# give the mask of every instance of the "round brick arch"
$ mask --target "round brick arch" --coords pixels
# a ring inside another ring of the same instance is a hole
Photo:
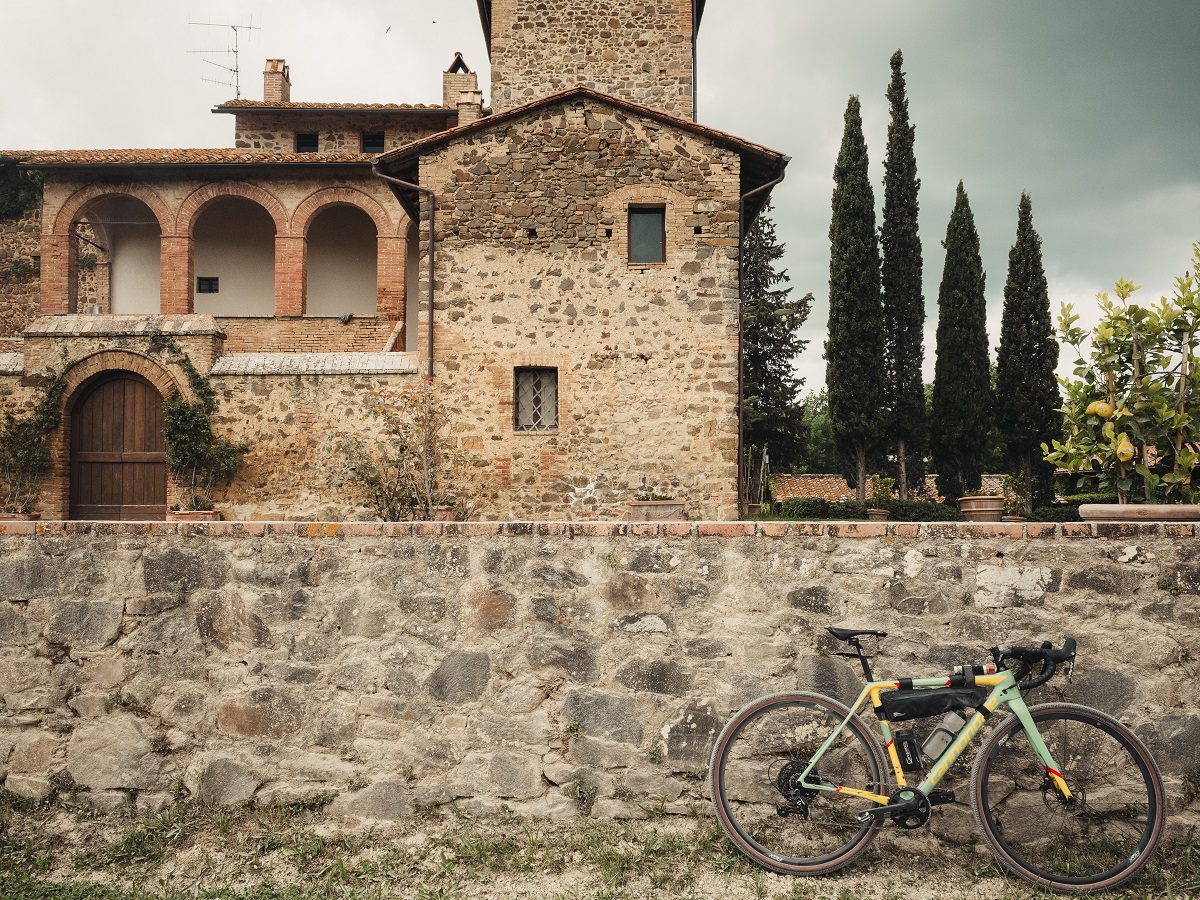
[[[141,353],[124,350],[102,350],[84,357],[73,364],[65,373],[66,387],[63,411],[68,414],[79,397],[81,388],[96,376],[115,371],[129,371],[144,377],[165,398],[177,391],[183,396],[191,399],[188,386],[177,381],[167,369],[154,359]]]
[[[381,204],[369,195],[357,189],[344,187],[320,189],[304,199],[295,210],[292,217],[292,227],[295,234],[306,235],[309,227],[318,214],[330,206],[339,205],[348,205],[359,209],[366,213],[374,220],[378,236],[394,236],[401,233],[398,224],[394,222]]]
[[[128,196],[140,200],[148,207],[157,220],[162,235],[170,234],[175,218],[167,204],[152,188],[139,182],[129,181],[112,183],[91,183],[78,190],[70,196],[60,209],[54,221],[52,233],[60,235],[67,234],[80,212],[96,200],[110,196]]]
[[[274,219],[276,236],[290,234],[289,218],[284,206],[278,198],[260,186],[243,182],[231,181],[220,181],[207,184],[195,190],[181,204],[176,220],[176,234],[189,237],[201,212],[213,201],[227,197],[238,197],[250,200],[263,207]]]

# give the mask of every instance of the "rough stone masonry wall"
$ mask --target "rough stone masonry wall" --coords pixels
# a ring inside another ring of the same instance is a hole
[[[803,687],[847,697],[860,682],[851,663],[833,657],[825,625],[868,626],[889,631],[874,664],[880,677],[933,674],[986,657],[984,647],[1078,637],[1080,653],[1074,685],[1059,677],[1038,694],[1097,705],[1129,723],[1149,744],[1166,776],[1172,836],[1179,837],[1199,818],[1183,789],[1184,773],[1196,771],[1200,731],[1193,684],[1200,652],[1200,547],[1192,526],[715,523],[634,525],[590,523],[351,525],[232,523],[201,525],[18,523],[0,534],[0,781],[15,794],[40,798],[69,775],[99,807],[160,808],[181,785],[219,802],[279,803],[331,796],[334,814],[380,819],[410,817],[419,804],[554,817],[708,813],[702,778],[712,740],[731,712],[760,693]],[[969,841],[969,818],[959,805],[935,811],[935,830]]]
[[[20,350],[20,335],[29,322],[37,315],[39,304],[39,285],[33,257],[39,253],[41,222],[41,211],[40,206],[14,219],[0,219],[0,352]]]
[[[362,133],[367,132],[384,133],[384,147],[389,150],[444,130],[450,125],[445,115],[372,115],[368,112],[354,115],[345,113],[332,115],[243,113],[237,115],[234,147],[241,149],[295,153],[295,134],[300,133],[318,133],[319,153],[362,153]]]
[[[739,160],[736,154],[676,129],[588,100],[575,100],[455,143],[422,161],[420,180],[437,191],[436,372],[462,390],[462,443],[493,466],[503,482],[504,503],[489,516],[543,519],[621,518],[643,479],[686,501],[689,518],[730,519],[736,517],[737,283]],[[547,366],[558,368],[559,426],[553,431],[514,430],[514,367]],[[627,208],[640,202],[666,208],[666,263],[631,266],[628,256]]]
[[[614,0],[601,4],[584,0],[560,0],[551,4],[534,0],[493,0],[491,52],[492,70],[491,105],[498,113],[579,84],[684,118],[693,118],[692,0],[660,0],[650,3],[637,0]]]

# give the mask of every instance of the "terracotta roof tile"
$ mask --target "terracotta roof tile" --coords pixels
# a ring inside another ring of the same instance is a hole
[[[293,101],[287,102],[260,101],[243,99],[237,99],[225,102],[214,108],[217,111],[257,110],[262,111],[287,110],[376,111],[411,111],[450,114],[458,110],[434,104],[354,103],[300,102]]]
[[[0,157],[32,166],[69,165],[126,165],[137,164],[212,165],[279,163],[303,164],[342,163],[370,163],[375,154],[351,153],[306,153],[249,151],[224,148],[212,149],[125,149],[91,150],[13,151],[0,151]]]

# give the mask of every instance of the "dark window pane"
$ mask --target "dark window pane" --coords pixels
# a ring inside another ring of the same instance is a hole
[[[318,152],[318,133],[296,133],[296,152]]]
[[[634,263],[665,263],[665,208],[631,208],[629,212],[629,262]]]
[[[219,293],[219,277],[197,277],[197,293]]]
[[[382,153],[384,150],[384,144],[385,136],[383,132],[364,132],[362,135],[362,153]]]
[[[517,368],[515,372],[515,418],[514,425],[517,430],[534,430],[550,429],[558,427],[557,406],[557,368]]]

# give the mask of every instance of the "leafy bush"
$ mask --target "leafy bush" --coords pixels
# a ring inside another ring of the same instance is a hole
[[[963,521],[964,517],[955,504],[949,503],[940,503],[929,501],[907,501],[893,500],[886,504],[889,514],[889,519],[893,521],[916,522],[957,521]]]
[[[38,398],[32,411],[19,416],[7,411],[0,422],[0,512],[27,514],[32,512],[37,499],[41,478],[51,468],[50,437],[59,426],[61,418],[61,405],[67,382],[61,373],[50,372],[42,381],[38,390]]]
[[[827,518],[835,520],[864,520],[868,518],[868,506],[867,502],[849,501],[837,501],[829,504]]]
[[[1076,522],[1081,521],[1079,514],[1079,504],[1055,504],[1048,506],[1039,506],[1034,509],[1030,518],[1034,521],[1041,522]]]
[[[803,498],[789,498],[781,502],[781,514],[784,519],[818,519],[825,518],[828,513],[828,502],[821,497],[805,497]]]
[[[1084,503],[1091,504],[1113,504],[1118,503],[1118,496],[1114,493],[1080,493],[1082,494],[1067,495],[1062,498],[1067,503],[1077,506]]]
[[[42,176],[40,172],[23,172],[17,169],[14,158],[0,154],[0,219],[13,219],[34,208],[40,203],[42,196]]]

